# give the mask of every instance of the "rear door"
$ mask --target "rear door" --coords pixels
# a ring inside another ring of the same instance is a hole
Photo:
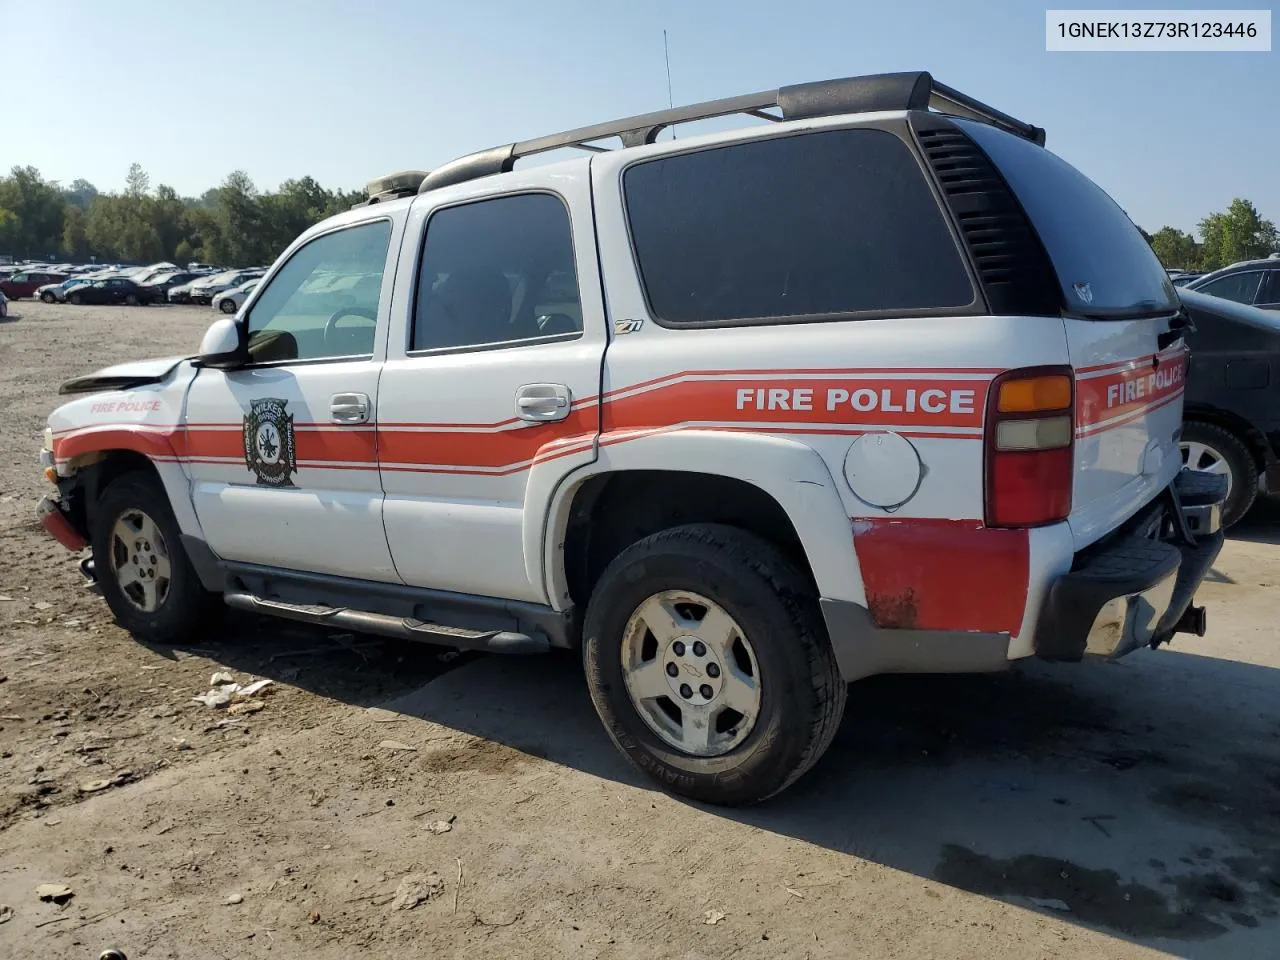
[[[589,159],[558,166],[553,177],[540,170],[505,174],[500,195],[489,179],[429,193],[415,200],[407,228],[405,265],[397,275],[396,300],[407,307],[396,312],[381,382],[377,439],[385,506],[386,534],[398,573],[407,584],[460,593],[547,603],[542,567],[546,503],[565,476],[596,458],[601,368],[606,336],[594,238]]]
[[[1070,524],[1077,549],[1093,542],[1126,520],[1167,485],[1180,468],[1179,439],[1188,353],[1185,343],[1169,326],[1180,308],[1175,289],[1151,249],[1124,211],[1099,187],[1062,159],[1042,148],[984,124],[959,121],[1001,171],[1039,235],[1062,288],[1068,353],[1076,375],[1074,477]]]

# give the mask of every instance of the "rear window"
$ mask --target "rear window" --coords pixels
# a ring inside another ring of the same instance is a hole
[[[999,169],[1034,226],[1055,268],[1065,302],[1073,313],[1102,318],[1164,313],[1179,309],[1174,284],[1135,225],[1107,193],[1065,161],[1040,146],[986,124],[964,120],[955,121],[984,150]]]
[[[975,292],[952,234],[912,152],[896,137],[884,131],[860,129],[827,131],[741,143],[639,163],[625,171],[623,185],[633,245],[653,318],[662,323],[681,325],[762,321],[839,319],[862,315],[964,308],[975,302]]]

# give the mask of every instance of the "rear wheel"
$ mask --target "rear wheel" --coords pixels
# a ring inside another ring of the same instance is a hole
[[[91,543],[95,574],[105,599],[120,625],[139,638],[170,644],[199,633],[219,608],[218,597],[205,590],[183,547],[178,525],[162,485],[153,477],[137,471],[117,478],[106,488],[93,514]]]
[[[1180,444],[1184,469],[1225,476],[1228,484],[1228,494],[1223,509],[1222,523],[1224,527],[1233,525],[1241,519],[1253,505],[1258,493],[1258,475],[1256,463],[1247,446],[1233,433],[1217,425],[1196,421],[1184,423]]]
[[[846,696],[813,593],[795,567],[768,542],[733,527],[698,523],[662,531],[629,547],[606,568],[588,604],[584,633],[584,661],[593,703],[613,741],[634,764],[665,788],[697,800],[730,805],[757,802],[783,790],[811,768],[827,749],[842,717]]]
[[[139,303],[138,297],[134,293],[130,293],[125,296],[124,301],[126,305],[133,306],[137,306]]]

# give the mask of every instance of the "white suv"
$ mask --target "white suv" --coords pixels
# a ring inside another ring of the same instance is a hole
[[[121,624],[156,641],[189,637],[213,603],[332,626],[513,654],[581,646],[593,700],[616,745],[666,788],[721,804],[756,801],[784,789],[820,758],[840,721],[849,682],[879,672],[995,671],[1022,657],[1117,656],[1205,626],[1192,595],[1221,546],[1219,479],[1178,473],[1187,320],[1167,276],[1130,220],[1097,186],[1043,147],[1044,133],[917,73],[809,84],[666,111],[497,148],[382,184],[369,202],[307,230],[277,261],[237,317],[215,321],[196,356],[124,365],[64,385],[76,398],[52,414],[45,463],[60,492],[41,506],[47,528],[71,549],[92,546],[91,570]],[[657,143],[667,125],[736,113],[770,123]],[[516,171],[517,159],[566,147],[584,147],[582,158]]]

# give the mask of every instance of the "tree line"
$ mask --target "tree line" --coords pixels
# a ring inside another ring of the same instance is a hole
[[[67,187],[43,179],[35,167],[14,167],[8,177],[0,177],[0,253],[20,258],[145,262],[165,261],[183,264],[198,260],[235,267],[268,264],[305,228],[366,198],[362,191],[327,190],[309,176],[285,181],[276,191],[260,191],[244,171],[233,171],[222,184],[197,198],[183,197],[166,184],[152,189],[149,176],[136,162],[130,167],[124,192],[104,194],[86,180],[77,179]],[[1280,237],[1273,222],[1262,218],[1252,202],[1237,197],[1224,212],[1211,213],[1199,222],[1200,239],[1168,225],[1145,237],[1165,267],[1205,271],[1280,251]]]
[[[285,181],[274,191],[260,191],[244,171],[233,171],[222,184],[197,198],[183,197],[166,184],[152,189],[149,175],[136,163],[130,167],[124,191],[106,194],[81,178],[66,187],[43,178],[35,167],[15,166],[7,177],[0,177],[0,253],[23,259],[150,263],[164,260],[180,264],[198,261],[237,267],[269,264],[305,228],[366,198],[362,191],[327,190],[309,176]]]
[[[1212,213],[1201,220],[1198,226],[1200,237],[1198,241],[1191,234],[1169,226],[1162,227],[1153,234],[1144,234],[1164,267],[1207,272],[1240,261],[1265,258],[1280,251],[1280,236],[1274,223],[1262,218],[1254,204],[1243,198],[1235,198],[1225,212]]]

